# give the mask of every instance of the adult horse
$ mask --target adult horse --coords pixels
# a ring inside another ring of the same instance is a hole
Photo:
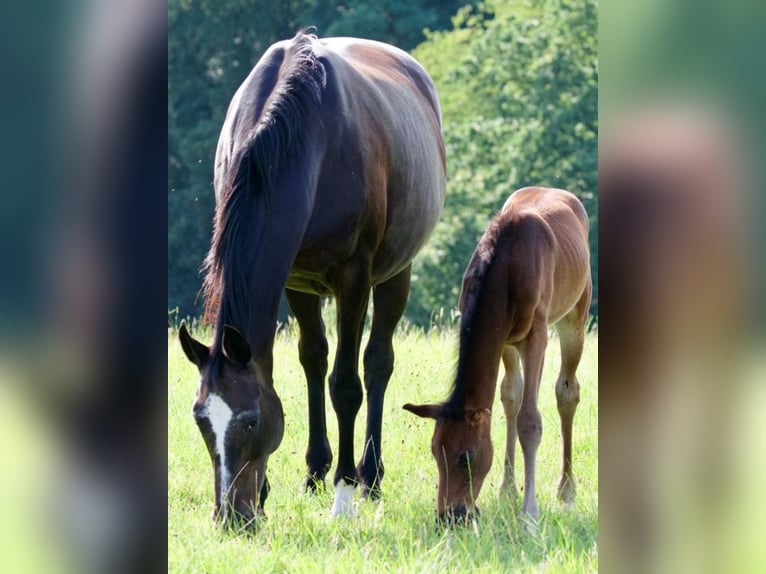
[[[216,482],[216,515],[225,515],[228,506],[248,519],[261,512],[268,490],[266,468],[269,455],[278,447],[283,432],[283,413],[272,379],[272,352],[280,296],[283,289],[300,328],[299,355],[308,384],[309,436],[306,456],[309,490],[322,483],[333,459],[326,432],[324,380],[327,372],[328,345],[321,315],[320,296],[334,295],[337,302],[337,352],[329,383],[331,401],[338,419],[339,437],[333,515],[351,513],[355,484],[361,483],[365,494],[378,495],[382,477],[381,432],[384,393],[393,368],[392,336],[408,298],[411,263],[436,224],[444,203],[445,156],[437,91],[424,69],[405,52],[383,43],[349,38],[322,39],[300,31],[294,38],[271,45],[232,99],[218,144],[215,168],[216,214],[205,283],[208,301],[219,300],[212,347],[200,344],[183,328],[179,337],[188,358],[198,366],[202,377],[193,411],[213,460]],[[365,447],[357,469],[354,459],[354,425],[364,395],[358,372],[361,337],[371,290],[374,306],[371,332],[364,356],[367,420]]]
[[[501,356],[506,370],[500,389],[508,427],[503,488],[516,495],[514,471],[517,432],[524,454],[525,476],[522,512],[534,520],[540,517],[535,495],[535,459],[542,432],[542,421],[537,402],[549,324],[555,324],[560,338],[562,365],[555,387],[563,440],[563,469],[557,492],[562,500],[571,503],[576,492],[572,468],[572,424],[580,393],[576,370],[581,357],[591,295],[587,214],[578,199],[567,191],[530,186],[512,194],[479,241],[465,273],[460,298],[461,319],[459,356],[456,377],[450,397],[443,404],[407,405],[403,407],[419,416],[437,419],[431,447],[439,469],[437,509],[440,517],[449,521],[462,520],[475,509],[475,501],[492,463],[493,449],[490,436],[491,412]]]

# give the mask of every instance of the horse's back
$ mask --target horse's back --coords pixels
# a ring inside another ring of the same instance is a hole
[[[590,260],[588,238],[588,217],[583,205],[576,196],[564,190],[549,188],[529,187],[520,189],[510,196],[504,205],[498,217],[503,224],[514,229],[510,233],[506,232],[508,245],[505,250],[511,254],[509,261],[509,279],[512,291],[528,293],[527,299],[538,298],[551,323],[558,320],[576,305],[589,285],[590,277]]]
[[[333,127],[337,134],[350,134],[350,138],[336,137],[337,142],[358,141],[362,153],[359,158],[359,168],[364,175],[361,181],[348,184],[370,226],[375,226],[375,251],[372,269],[373,281],[380,282],[395,274],[409,263],[425,242],[436,224],[443,208],[446,183],[444,146],[441,131],[441,114],[436,90],[429,76],[416,60],[403,51],[384,43],[353,38],[327,38],[319,41],[323,49],[318,51],[328,70],[328,83],[335,82],[328,88],[337,92],[338,121]],[[328,185],[317,190],[330,204],[337,193],[336,165],[340,163],[350,171],[356,171],[349,149],[343,144],[327,150],[325,162]]]
[[[259,197],[271,197],[269,221],[286,222],[300,242],[288,283],[291,288],[326,294],[333,289],[332,278],[346,261],[368,258],[374,284],[390,278],[408,265],[426,241],[437,222],[443,207],[446,183],[444,147],[438,98],[434,85],[423,68],[404,51],[380,42],[350,38],[321,39],[301,32],[293,38],[276,43],[268,49],[234,95],[227,114],[216,153],[215,187],[219,203],[235,181],[248,181],[238,175],[252,169],[271,178],[272,188]],[[257,154],[254,168],[242,165],[259,142],[261,153]]]
[[[377,85],[383,96],[390,96],[396,93],[420,109],[430,108],[438,128],[441,124],[441,111],[436,89],[431,79],[423,67],[408,53],[394,46],[378,41],[346,37],[326,38],[319,41],[330,53],[355,69],[365,80]],[[413,98],[417,94],[421,98]]]

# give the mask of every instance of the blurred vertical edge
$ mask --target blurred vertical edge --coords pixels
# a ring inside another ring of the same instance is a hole
[[[599,267],[600,271],[599,458],[599,543],[601,572],[762,572],[766,566],[766,551],[759,535],[766,525],[764,410],[766,406],[763,324],[763,189],[766,143],[766,70],[763,2],[603,1],[599,12]]]
[[[94,0],[66,3],[39,0],[2,8],[0,54],[4,67],[3,92],[0,96],[0,168],[4,174],[0,197],[0,310],[0,385],[4,399],[0,408],[0,447],[4,452],[0,468],[0,571],[147,572],[166,569],[166,480],[165,365],[166,329],[161,323],[166,307],[167,55],[167,4],[150,0]]]

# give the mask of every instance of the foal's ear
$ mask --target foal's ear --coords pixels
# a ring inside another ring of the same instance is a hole
[[[441,417],[443,413],[443,405],[437,404],[431,404],[415,405],[408,403],[402,406],[406,410],[422,418],[428,418],[437,419]]]
[[[222,344],[223,355],[236,364],[242,367],[246,366],[249,362],[252,355],[248,342],[242,333],[232,326],[224,325],[223,329]]]
[[[209,354],[209,348],[192,337],[188,331],[185,322],[182,322],[179,329],[179,338],[183,351],[188,359],[199,368],[208,360]]]

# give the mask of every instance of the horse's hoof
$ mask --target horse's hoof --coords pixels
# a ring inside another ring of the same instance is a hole
[[[309,475],[304,482],[304,491],[309,494],[313,495],[319,492],[323,492],[326,486],[324,479],[316,476]]]
[[[382,492],[379,486],[375,485],[371,487],[363,483],[361,493],[362,497],[374,501],[379,501],[382,497]]]
[[[348,483],[342,479],[335,485],[335,493],[334,502],[330,512],[330,518],[347,517],[351,517],[355,516],[356,512],[354,501],[355,485]]]

